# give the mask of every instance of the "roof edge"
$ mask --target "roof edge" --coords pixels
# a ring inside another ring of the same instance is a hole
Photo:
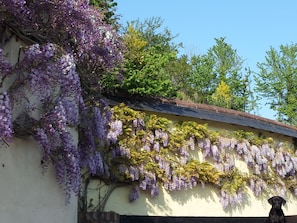
[[[123,103],[132,108],[138,110],[155,112],[200,119],[219,122],[224,123],[253,128],[266,131],[280,134],[285,135],[291,137],[297,138],[297,128],[274,120],[269,119],[243,112],[234,110],[206,104],[201,104],[174,99],[170,99],[155,97],[148,97],[125,95],[104,95],[106,101],[111,105],[115,105]]]

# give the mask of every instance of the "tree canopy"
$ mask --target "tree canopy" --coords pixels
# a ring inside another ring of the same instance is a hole
[[[183,83],[181,88],[186,96],[195,102],[208,104],[219,105],[216,100],[213,100],[216,96],[220,84],[224,83],[230,90],[230,96],[231,98],[230,103],[224,104],[220,104],[220,106],[241,111],[248,111],[248,107],[251,103],[252,93],[249,89],[250,85],[250,77],[247,73],[245,76],[242,72],[243,68],[243,61],[235,49],[234,50],[230,44],[227,44],[225,38],[221,37],[222,38],[215,38],[215,45],[209,49],[206,54],[199,55],[195,55],[188,59],[190,67],[189,71],[183,73]]]
[[[259,63],[257,64],[259,71],[255,79],[256,83],[256,89],[263,97],[267,98],[267,103],[271,109],[277,112],[277,117],[278,121],[297,126],[297,120],[296,116],[297,108],[297,86],[296,82],[297,74],[297,44],[292,44],[290,45],[281,45],[278,50],[272,47],[266,53],[265,62]]]
[[[152,18],[141,23],[140,21],[134,21],[128,24],[126,28],[123,32],[123,41],[126,47],[126,50],[124,54],[125,59],[122,73],[123,77],[122,81],[121,90],[130,93],[128,94],[148,95],[152,96],[173,97],[176,95],[176,88],[173,83],[169,70],[170,64],[177,60],[177,46],[173,45],[170,41],[174,38],[166,28],[163,32],[158,32],[158,30],[162,25],[162,21],[158,18]]]

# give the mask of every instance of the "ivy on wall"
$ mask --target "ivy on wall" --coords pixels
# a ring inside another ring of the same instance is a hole
[[[108,134],[108,145],[101,148],[105,167],[105,177],[114,182],[131,184],[129,198],[132,203],[140,196],[140,190],[149,191],[152,197],[157,196],[162,185],[168,192],[190,189],[198,185],[204,186],[211,185],[218,190],[223,208],[230,206],[241,205],[244,199],[243,194],[249,186],[257,198],[265,192],[272,192],[284,196],[289,191],[297,196],[297,184],[296,180],[297,162],[297,154],[292,144],[288,142],[279,142],[271,138],[260,137],[251,132],[241,130],[232,132],[223,131],[210,131],[208,126],[189,121],[176,122],[153,114],[149,115],[132,109],[121,104],[112,108],[113,115]],[[240,159],[245,162],[249,169],[249,173],[243,172],[235,166],[235,159]],[[203,156],[199,159],[199,152]]]

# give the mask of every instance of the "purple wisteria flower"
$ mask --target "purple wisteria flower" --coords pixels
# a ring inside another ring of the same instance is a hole
[[[42,128],[37,128],[34,135],[33,136],[36,141],[37,141],[43,152],[43,156],[42,161],[44,169],[45,168],[47,167],[50,161],[51,148],[50,141],[44,129]]]
[[[201,150],[202,149],[203,154],[204,158],[209,157],[211,154],[211,143],[210,139],[206,138],[204,139],[200,139],[198,142],[198,146]]]
[[[120,156],[129,158],[131,157],[130,152],[130,150],[129,149],[122,146],[117,146],[113,149],[114,153],[114,159],[116,156]]]
[[[12,136],[13,136],[12,117],[12,111],[10,99],[8,94],[5,90],[4,92],[0,93],[0,140],[2,139],[7,140],[11,140]]]
[[[241,204],[243,199],[243,195],[242,191],[238,191],[235,193],[231,194],[223,190],[221,190],[220,195],[220,201],[223,207],[223,209],[225,209],[229,206],[233,207],[233,206]]]
[[[65,98],[62,98],[61,101],[62,106],[64,107],[66,119],[68,125],[77,125],[79,122],[79,110],[77,102],[73,101],[74,100],[69,100]]]
[[[151,196],[154,197],[158,196],[159,194],[159,188],[158,184],[153,184],[151,190]]]
[[[245,140],[246,141],[244,141],[237,143],[236,149],[238,154],[241,156],[241,155],[246,154],[249,152],[249,148],[250,146],[249,142]]]
[[[0,85],[4,86],[0,93],[0,139],[8,140],[13,136],[12,113],[15,110],[23,112],[31,118],[34,111],[34,118],[38,119],[32,128],[32,134],[39,144],[43,154],[42,160],[44,167],[51,162],[55,165],[57,180],[69,195],[71,191],[78,193],[81,179],[80,170],[82,166],[88,168],[91,174],[109,174],[108,166],[104,162],[101,151],[97,148],[102,148],[105,144],[111,118],[111,113],[107,104],[96,95],[101,89],[100,83],[104,74],[118,67],[123,58],[122,50],[123,45],[117,31],[110,25],[105,23],[103,13],[90,6],[88,1],[82,0],[52,1],[44,0],[36,1],[14,0],[0,0],[0,26],[9,33],[11,29],[19,31],[8,34],[17,36],[22,46],[18,60],[13,66],[5,60],[0,48]],[[78,128],[79,136],[78,147],[69,130],[69,126]],[[137,125],[142,126],[145,121],[139,120]],[[4,83],[9,75],[13,77]]]
[[[155,185],[157,181],[156,182],[156,177],[155,173],[149,171],[145,171],[147,172],[144,172],[144,178],[140,181],[139,186],[142,190],[151,190],[153,186],[154,185]]]
[[[117,141],[118,136],[122,134],[122,130],[123,126],[122,121],[118,120],[117,120],[110,122],[110,127],[109,131],[107,135],[107,139],[112,143],[115,144]]]
[[[139,169],[137,167],[131,166],[129,168],[129,174],[131,178],[131,181],[135,181],[139,180],[140,176]]]
[[[270,147],[268,143],[266,143],[262,145],[261,148],[262,155],[266,156],[268,160],[269,159],[271,162],[274,159],[275,155],[275,150],[271,147]]]
[[[106,138],[107,133],[107,129],[106,126],[108,125],[108,121],[105,116],[104,112],[99,108],[98,107],[94,107],[93,110],[94,119],[93,126],[93,131],[94,136],[98,138],[99,140],[104,141]]]
[[[230,149],[231,147],[231,139],[226,137],[219,137],[218,139],[219,143],[219,147],[221,151],[225,150],[226,149]]]
[[[214,144],[212,145],[211,146],[211,153],[213,158],[216,162],[220,162],[221,159],[218,146]]]
[[[187,150],[186,146],[182,146],[180,149],[180,163],[181,165],[185,165],[187,162],[189,157],[188,148]]]
[[[262,194],[263,191],[267,191],[268,188],[266,183],[263,179],[259,178],[255,179],[251,178],[249,182],[251,190],[253,191],[255,196],[258,197]]]
[[[134,186],[130,189],[129,196],[129,200],[130,202],[134,202],[136,200],[140,197],[140,191],[138,186]]]

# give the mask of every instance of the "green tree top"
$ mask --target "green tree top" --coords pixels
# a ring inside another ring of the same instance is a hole
[[[221,82],[216,89],[215,93],[211,95],[212,102],[214,105],[226,108],[230,108],[231,107],[232,97],[231,91],[229,86],[223,81],[221,81]]]
[[[242,74],[243,64],[243,60],[238,56],[237,52],[231,45],[226,43],[225,38],[215,38],[215,45],[208,50],[206,54],[192,56],[189,61],[191,68],[189,73],[185,73],[184,80],[185,85],[183,86],[182,91],[195,102],[201,103],[212,104],[214,103],[212,96],[216,91],[220,84],[223,82],[230,87],[230,95],[232,98],[228,107],[236,110],[244,111],[253,106],[250,106],[251,102],[250,100],[252,92],[249,90],[250,80],[249,72],[245,76]]]
[[[128,26],[124,29],[123,38],[126,47],[123,77],[121,89],[131,94],[145,95],[167,97],[174,97],[176,93],[176,88],[173,83],[169,70],[170,64],[177,60],[177,46],[169,42],[174,38],[168,30],[169,29],[164,29],[164,31],[159,32],[163,22],[157,18],[152,18],[143,22],[135,21],[128,23]]]
[[[255,78],[256,85],[256,89],[260,94],[262,96],[267,99],[267,103],[271,109],[277,112],[277,117],[278,121],[297,126],[297,117],[296,119],[297,105],[296,101],[297,95],[297,87],[296,83],[297,77],[297,44],[292,44],[290,45],[281,45],[279,50],[277,50],[272,47],[266,53],[265,62],[259,63],[257,65],[260,71]]]

